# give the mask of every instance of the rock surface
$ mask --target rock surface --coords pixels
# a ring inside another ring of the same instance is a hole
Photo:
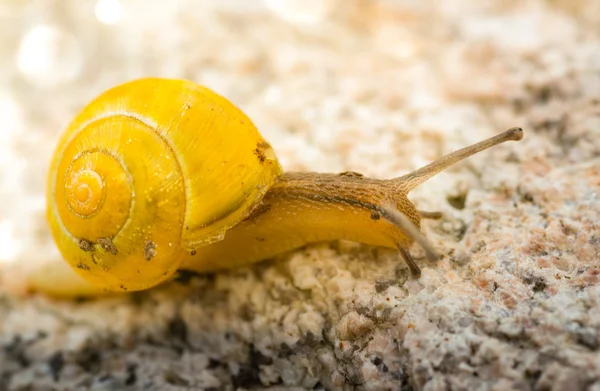
[[[600,3],[596,1],[376,1],[340,0],[300,2],[289,0],[256,2],[123,1],[122,18],[114,24],[102,24],[94,14],[94,3],[71,0],[48,2],[0,2],[0,110],[5,121],[0,139],[0,270],[4,291],[0,296],[0,390],[92,389],[96,390],[269,389],[448,390],[600,390]],[[14,292],[27,269],[57,255],[44,222],[44,177],[51,151],[62,129],[82,105],[103,90],[128,79],[150,75],[187,78],[210,86],[243,108],[272,143],[286,170],[355,171],[382,179],[403,174],[447,153],[515,125],[525,128],[525,140],[492,149],[437,176],[410,195],[420,209],[444,212],[442,221],[427,221],[422,228],[444,258],[432,265],[419,258],[424,276],[414,281],[395,252],[344,242],[314,245],[252,267],[209,275],[191,276],[147,292],[80,302],[60,302],[40,296],[20,296]],[[102,0],[107,13],[97,12],[99,20],[112,21],[116,1]]]

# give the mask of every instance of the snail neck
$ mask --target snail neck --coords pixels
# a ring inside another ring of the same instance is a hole
[[[393,181],[366,178],[357,173],[348,172],[340,174],[305,173],[287,173],[281,176],[269,190],[262,201],[246,219],[228,231],[224,240],[201,248],[183,264],[184,268],[200,271],[233,267],[271,258],[277,255],[312,243],[344,239],[371,245],[392,248],[408,248],[413,240],[412,235],[399,227],[391,213],[403,214],[411,226],[418,232],[420,218],[416,209],[403,193],[398,193],[397,186]]]
[[[346,207],[353,207],[366,210],[375,213],[384,205],[397,204],[400,198],[406,198],[406,194],[397,192],[397,188],[392,181],[369,178],[355,172],[345,172],[338,174],[309,172],[297,173],[283,173],[267,193],[263,203],[278,202],[278,199],[289,200],[297,199],[309,202],[315,207],[322,208],[329,206]]]

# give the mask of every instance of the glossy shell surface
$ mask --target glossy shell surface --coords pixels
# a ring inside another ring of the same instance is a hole
[[[48,204],[47,215],[54,238],[63,256],[86,280],[111,290],[139,290],[158,284],[171,276],[185,258],[201,250],[204,245],[222,240],[227,230],[249,215],[282,171],[274,152],[246,115],[224,98],[210,90],[188,81],[164,79],[141,79],[112,88],[95,99],[80,112],[61,137],[51,163],[47,189]]]

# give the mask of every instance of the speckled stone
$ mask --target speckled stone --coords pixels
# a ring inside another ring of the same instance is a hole
[[[246,389],[297,390],[600,390],[600,1],[555,1],[346,1],[308,2],[300,13],[297,1],[124,1],[124,19],[113,25],[102,25],[94,18],[94,3],[62,0],[51,2],[0,2],[0,99],[10,121],[0,140],[0,390],[223,390]],[[316,244],[248,268],[188,278],[142,293],[69,303],[19,294],[24,274],[57,255],[44,222],[44,178],[49,157],[60,132],[81,106],[103,90],[127,79],[149,75],[187,78],[210,86],[243,108],[272,143],[286,170],[355,171],[382,179],[403,174],[447,153],[513,126],[523,126],[526,139],[490,150],[442,173],[410,194],[420,209],[443,211],[443,220],[424,222],[423,231],[442,255],[440,262],[428,264],[417,247],[413,251],[424,272],[419,280],[412,279],[401,259],[392,251],[343,242]],[[41,22],[55,27],[65,48],[42,75],[23,72],[16,60],[24,33]],[[76,59],[80,67],[63,68],[59,59]]]

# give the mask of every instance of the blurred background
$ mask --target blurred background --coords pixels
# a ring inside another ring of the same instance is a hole
[[[57,256],[46,229],[44,188],[47,166],[57,138],[79,109],[103,90],[133,78],[155,76],[190,79],[210,87],[239,105],[254,121],[265,137],[273,144],[286,170],[354,171],[379,177],[401,174],[452,150],[514,125],[533,126],[544,121],[555,121],[565,109],[547,109],[555,94],[579,98],[598,94],[600,2],[592,0],[485,1],[337,0],[171,0],[1,0],[0,9],[0,264]],[[596,152],[597,147],[583,145],[569,159]],[[540,116],[527,109],[532,102],[544,102],[545,111]],[[540,141],[540,155],[556,148],[548,142]],[[573,137],[574,146],[586,137]]]

